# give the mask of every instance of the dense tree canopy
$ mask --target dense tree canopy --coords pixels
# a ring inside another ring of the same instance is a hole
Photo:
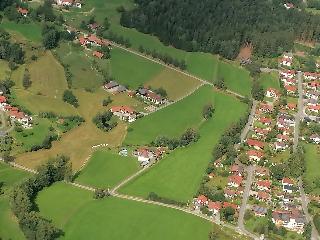
[[[256,55],[272,57],[292,48],[294,39],[309,40],[319,40],[320,36],[320,17],[308,13],[304,10],[297,9],[297,8],[286,10],[283,5],[286,1],[280,0],[231,0],[227,1],[215,0],[186,0],[182,1],[170,0],[134,0],[139,6],[131,11],[126,11],[122,13],[121,24],[127,27],[134,27],[145,33],[151,33],[157,36],[166,44],[171,44],[176,47],[191,51],[201,51],[217,53],[227,58],[235,58],[237,55],[241,46],[246,43],[252,43]],[[299,6],[300,1],[296,0],[294,6]]]

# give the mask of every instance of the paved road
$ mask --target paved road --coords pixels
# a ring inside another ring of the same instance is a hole
[[[304,115],[303,110],[303,94],[302,77],[303,73],[302,72],[298,72],[297,76],[298,80],[298,92],[299,96],[298,103],[298,111],[296,115],[295,116],[295,121],[294,136],[294,140],[293,145],[294,151],[295,151],[298,145],[300,128],[300,122],[302,119]]]
[[[308,205],[309,201],[308,198],[305,193],[302,184],[302,180],[300,177],[298,184],[301,197],[302,207],[307,220],[308,221],[310,221],[312,225],[312,232],[311,239],[314,240],[319,240],[320,238],[318,233],[313,223],[313,220],[311,215],[309,214],[308,209]]]
[[[254,178],[254,174],[255,166],[251,165],[252,166],[248,166],[246,170],[247,170],[247,178],[243,195],[242,202],[239,212],[238,223],[238,228],[243,232],[247,232],[244,225],[244,217],[247,207],[247,202],[249,198],[250,194],[251,186],[253,182]]]
[[[241,142],[243,142],[246,138],[249,131],[251,130],[254,119],[255,114],[257,105],[258,103],[255,99],[252,104],[251,112],[248,118],[248,121],[241,134]]]
[[[265,73],[278,72],[279,72],[279,69],[264,68],[260,68],[260,71]]]

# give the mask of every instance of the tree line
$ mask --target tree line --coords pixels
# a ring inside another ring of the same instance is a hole
[[[228,1],[212,0],[201,0],[197,1],[193,0],[178,1],[172,0],[135,0],[137,7],[129,11],[123,10],[121,17],[121,24],[126,27],[135,28],[144,33],[153,34],[157,36],[166,45],[172,45],[178,48],[190,51],[201,51],[219,54],[228,59],[234,59],[238,54],[241,47],[247,43],[251,43],[254,47],[254,54],[258,56],[269,57],[274,57],[293,48],[293,44],[296,39],[308,41],[318,41],[320,37],[320,16],[313,15],[303,9],[298,9],[301,1],[295,1],[295,8],[288,10],[282,5],[286,2],[282,0],[232,0]]]
[[[38,174],[26,180],[14,188],[10,196],[10,206],[13,213],[14,213],[18,220],[19,225],[27,240],[55,239],[62,234],[62,231],[55,227],[52,222],[42,217],[39,212],[34,200],[39,192],[46,187],[50,186],[55,182],[65,180],[72,180],[72,168],[68,157],[63,156],[59,156],[38,168]]]
[[[3,30],[0,25],[0,58],[9,62],[9,66],[12,70],[13,69],[15,68],[15,64],[22,64],[24,61],[24,56],[25,54],[20,45],[17,43],[12,42],[9,34],[4,30]]]

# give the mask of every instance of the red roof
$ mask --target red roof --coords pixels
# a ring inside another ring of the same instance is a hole
[[[269,175],[269,169],[265,167],[262,167],[258,166],[255,170],[256,173],[263,175]]]
[[[134,109],[128,106],[114,106],[110,108],[110,111],[113,112],[122,112],[132,114],[135,112]]]
[[[261,128],[256,128],[253,130],[257,133],[263,134],[264,135],[268,134],[269,131],[265,129]]]
[[[314,106],[308,106],[309,109],[318,110],[320,110],[320,104],[318,104]]]
[[[206,196],[202,195],[200,195],[199,197],[198,195],[197,201],[203,203],[207,202],[207,200],[208,200]]]
[[[254,156],[260,158],[262,158],[264,155],[264,153],[260,151],[254,150],[248,150],[247,153],[248,156]]]
[[[82,36],[80,36],[79,39],[80,44],[83,45],[87,43],[86,38],[85,38]]]
[[[104,55],[103,53],[96,51],[94,51],[93,54],[93,56],[97,57],[101,59]]]
[[[289,184],[293,185],[294,183],[294,181],[292,179],[288,178],[283,178],[282,180],[282,184]]]
[[[238,205],[232,203],[226,202],[223,203],[223,208],[231,207],[232,208],[235,210],[239,209],[238,208]]]
[[[22,112],[14,111],[10,111],[8,114],[13,117],[18,118],[16,119],[21,119],[25,117],[24,113]]]
[[[259,197],[257,198],[264,199],[269,199],[270,198],[270,194],[266,192],[262,191],[259,191],[257,195]]]
[[[277,135],[277,139],[289,140],[289,137],[287,135],[279,134]]]
[[[242,171],[242,169],[239,165],[235,164],[233,164],[230,168],[230,172],[234,172],[233,173]]]
[[[271,181],[267,180],[261,180],[256,183],[258,187],[259,186],[269,188],[271,187]]]
[[[289,103],[287,104],[288,108],[293,110],[297,108],[297,104],[293,103]]]
[[[102,45],[103,43],[103,41],[95,35],[90,35],[88,38],[89,41],[92,42],[96,43],[97,44]]]
[[[279,95],[279,93],[277,89],[272,88],[269,88],[268,87],[267,92],[271,92],[277,95]]]
[[[272,121],[272,119],[264,117],[262,117],[258,120],[262,123],[267,123],[265,124],[269,123],[269,125]]]
[[[234,175],[232,176],[231,176],[227,179],[229,179],[229,182],[234,183],[238,185],[241,185],[243,179],[242,176]]]
[[[209,201],[208,205],[208,209],[216,210],[219,211],[220,210],[222,206],[221,202],[213,202]]]
[[[297,87],[288,85],[283,86],[285,87],[287,91],[294,92],[298,91],[297,90]]]
[[[247,142],[248,145],[251,146],[256,146],[260,148],[264,148],[265,143],[257,140],[252,139],[248,139]]]
[[[0,96],[0,103],[5,103],[6,101],[6,97],[4,96]]]
[[[28,14],[29,10],[28,12],[28,9],[20,8],[19,6],[18,11],[19,13],[24,14]]]

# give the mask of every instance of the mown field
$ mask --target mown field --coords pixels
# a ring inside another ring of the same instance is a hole
[[[4,183],[3,191],[4,190],[6,194],[0,195],[0,238],[5,240],[6,239],[10,239],[19,240],[25,239],[20,229],[16,219],[11,211],[9,204],[9,199],[8,195],[12,186],[16,184],[29,176],[29,174],[25,172],[18,170],[12,168],[7,165],[0,163],[0,182]]]
[[[113,187],[122,180],[139,170],[139,165],[137,159],[133,157],[127,157],[119,156],[117,153],[105,150],[99,150],[94,152],[88,163],[84,169],[80,172],[75,181],[85,185],[102,188],[104,189]]]
[[[199,129],[200,137],[199,141],[185,148],[180,148],[175,150],[149,170],[127,184],[120,191],[127,194],[145,197],[151,192],[154,192],[161,196],[177,200],[186,202],[192,198],[196,192],[206,168],[211,158],[211,153],[215,145],[223,133],[231,124],[236,122],[247,111],[247,105],[243,104],[233,97],[214,91],[208,87],[204,87],[194,94],[194,95],[183,101],[188,101],[192,99],[192,106],[200,113],[202,108],[202,104],[211,101],[214,103],[215,109],[214,116],[209,120],[203,123]],[[130,133],[139,136],[139,132],[144,133],[146,137],[152,138],[158,134],[151,126],[157,126],[165,132],[173,134],[176,129],[182,127],[181,119],[187,118],[177,108],[173,116],[166,113],[171,113],[172,109],[168,108],[140,121],[145,120],[137,132],[129,132],[128,137],[126,141],[135,141],[143,143],[142,139],[130,137]],[[166,122],[166,118],[172,118],[174,124]],[[153,136],[145,129],[150,129]],[[155,119],[156,114],[161,115]],[[198,99],[204,99],[203,103]],[[180,103],[171,107],[179,106]],[[193,111],[192,116],[197,114]],[[196,105],[197,101],[201,104]]]
[[[158,111],[139,120],[130,125],[127,136],[125,140],[125,144],[147,144],[154,140],[159,136],[176,137],[180,137],[186,129],[192,127],[197,129],[203,121],[202,111],[204,106],[210,103],[214,105],[216,104],[214,100],[214,92],[212,87],[204,86],[190,96],[177,103]]]
[[[320,178],[320,172],[319,174],[320,164],[320,160],[319,162],[320,156],[320,150],[319,146],[312,144],[304,144],[305,152],[306,172],[304,178],[307,183],[312,184],[313,181]],[[315,188],[313,192],[317,194],[320,194],[320,188]]]
[[[221,228],[197,217],[175,210],[147,204],[131,201],[114,198],[109,198],[102,200],[93,200],[92,193],[82,190],[77,189],[71,186],[62,183],[58,183],[40,192],[36,201],[42,215],[53,220],[53,223],[64,231],[65,235],[60,239],[105,239],[132,240],[151,239],[156,240],[160,239],[175,240],[185,240],[192,239],[207,240],[209,231],[213,228],[221,239],[237,239],[227,230],[221,231]],[[238,239],[243,239],[238,236]]]
[[[10,72],[10,68],[9,70],[8,63],[6,61],[2,60],[0,60],[0,80],[3,80],[8,77],[8,76]]]
[[[261,73],[259,79],[258,79],[260,83],[264,89],[265,90],[269,88],[274,88],[280,90],[280,86],[278,73],[272,72],[270,73]]]

